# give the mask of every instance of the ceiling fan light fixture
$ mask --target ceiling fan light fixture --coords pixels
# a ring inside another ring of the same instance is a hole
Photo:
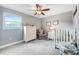
[[[41,13],[41,11],[36,11],[36,12],[39,16]]]
[[[42,15],[40,14],[45,15],[43,12],[45,11],[49,11],[51,9],[48,8],[44,9],[43,10],[39,4],[36,4],[36,7],[35,12],[37,12],[33,15]]]

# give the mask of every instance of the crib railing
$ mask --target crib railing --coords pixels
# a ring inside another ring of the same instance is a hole
[[[71,42],[71,41],[76,39],[76,30],[74,29],[56,29],[54,30],[53,31],[53,35],[52,33],[53,37],[53,38],[56,43],[59,42]]]
[[[65,54],[64,49],[66,45],[66,43],[72,42],[73,40],[77,40],[77,35],[76,31],[77,33],[76,29],[56,29],[52,32],[54,32],[54,37],[53,35],[55,44],[54,46],[55,48],[58,52],[55,53],[61,54]],[[64,48],[63,49],[63,47],[64,47]]]

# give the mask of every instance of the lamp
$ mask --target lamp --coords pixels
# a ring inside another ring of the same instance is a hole
[[[54,28],[51,26],[50,29],[51,30]]]
[[[56,27],[57,26],[51,25],[49,29],[52,30],[54,30]]]

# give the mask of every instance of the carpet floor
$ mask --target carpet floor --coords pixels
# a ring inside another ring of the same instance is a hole
[[[22,43],[11,46],[8,47],[3,49],[0,49],[0,55],[55,55],[56,53],[55,49],[54,48],[53,40],[35,40],[28,43],[24,42],[22,42]]]

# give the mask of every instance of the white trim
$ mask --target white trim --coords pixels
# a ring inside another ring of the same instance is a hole
[[[0,50],[2,48],[5,48],[12,45],[20,43],[24,41],[25,40],[21,40],[19,41],[8,44],[0,46]]]

